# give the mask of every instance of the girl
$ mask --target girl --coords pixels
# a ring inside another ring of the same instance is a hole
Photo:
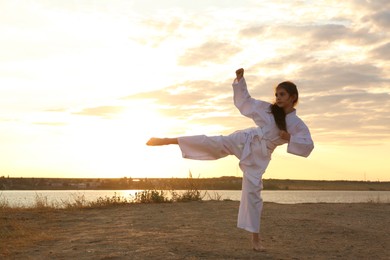
[[[298,101],[298,92],[294,83],[286,81],[279,84],[275,91],[276,100],[274,104],[254,99],[248,93],[246,82],[243,76],[244,71],[242,68],[236,71],[236,78],[233,83],[234,103],[242,115],[253,119],[257,127],[240,130],[226,136],[209,136],[201,135],[172,138],[151,138],[146,145],[155,146],[174,144],[179,145],[183,158],[202,160],[215,160],[230,155],[235,155],[239,160],[239,167],[243,171],[242,194],[239,209],[237,226],[252,233],[252,248],[257,251],[265,250],[259,240],[260,219],[263,203],[260,193],[262,189],[262,177],[270,161],[272,152],[277,146],[288,143],[287,152],[297,155],[307,157],[314,148],[313,142],[308,128],[305,124],[296,114],[295,106]]]

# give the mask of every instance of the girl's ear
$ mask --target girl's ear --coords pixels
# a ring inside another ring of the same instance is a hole
[[[294,107],[298,102],[298,97],[295,93],[293,96],[294,97],[293,102]]]
[[[292,94],[291,96],[290,94],[290,99],[294,102],[292,103],[296,103],[297,99],[297,95],[296,94]]]

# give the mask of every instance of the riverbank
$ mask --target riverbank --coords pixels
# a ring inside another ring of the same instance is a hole
[[[11,178],[2,176],[0,179],[0,190],[155,190],[185,190],[189,189],[206,190],[241,190],[242,184],[242,177],[236,177],[228,176],[216,178],[129,178],[126,177],[122,178]],[[301,180],[263,179],[263,186],[264,190],[323,190],[366,191],[390,191],[390,182],[351,181],[333,180],[335,181],[313,180]]]
[[[0,258],[7,259],[260,259],[383,259],[389,259],[390,255],[387,250],[390,246],[388,235],[390,231],[389,219],[390,213],[390,204],[365,203],[347,204],[297,204],[293,205],[265,203],[263,212],[261,236],[267,251],[258,253],[251,250],[248,232],[235,228],[239,202],[233,201],[203,201],[201,202],[149,204],[135,204],[103,208],[62,210],[58,209],[7,209],[0,211]]]

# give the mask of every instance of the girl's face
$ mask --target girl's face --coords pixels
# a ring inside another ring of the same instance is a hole
[[[276,104],[281,108],[292,108],[294,105],[294,96],[291,96],[284,88],[280,87],[279,86],[276,90],[275,94],[276,100]]]

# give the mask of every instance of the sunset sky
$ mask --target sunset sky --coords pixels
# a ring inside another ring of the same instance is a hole
[[[300,96],[297,112],[310,128],[316,147],[308,159],[286,154],[287,145],[276,148],[264,178],[289,179],[390,181],[390,0],[312,1],[251,1],[205,0],[195,1],[172,0],[60,1],[0,1],[0,176],[21,177],[90,177],[94,178],[115,177],[187,177],[190,170],[194,177],[242,176],[235,156],[213,161],[193,161],[182,158],[178,146],[149,147],[144,144],[151,137],[171,137],[195,134],[218,135],[254,126],[251,120],[240,115],[232,101],[232,84],[235,69],[243,67],[249,90],[253,97],[272,102],[275,84],[289,79],[298,85]]]

